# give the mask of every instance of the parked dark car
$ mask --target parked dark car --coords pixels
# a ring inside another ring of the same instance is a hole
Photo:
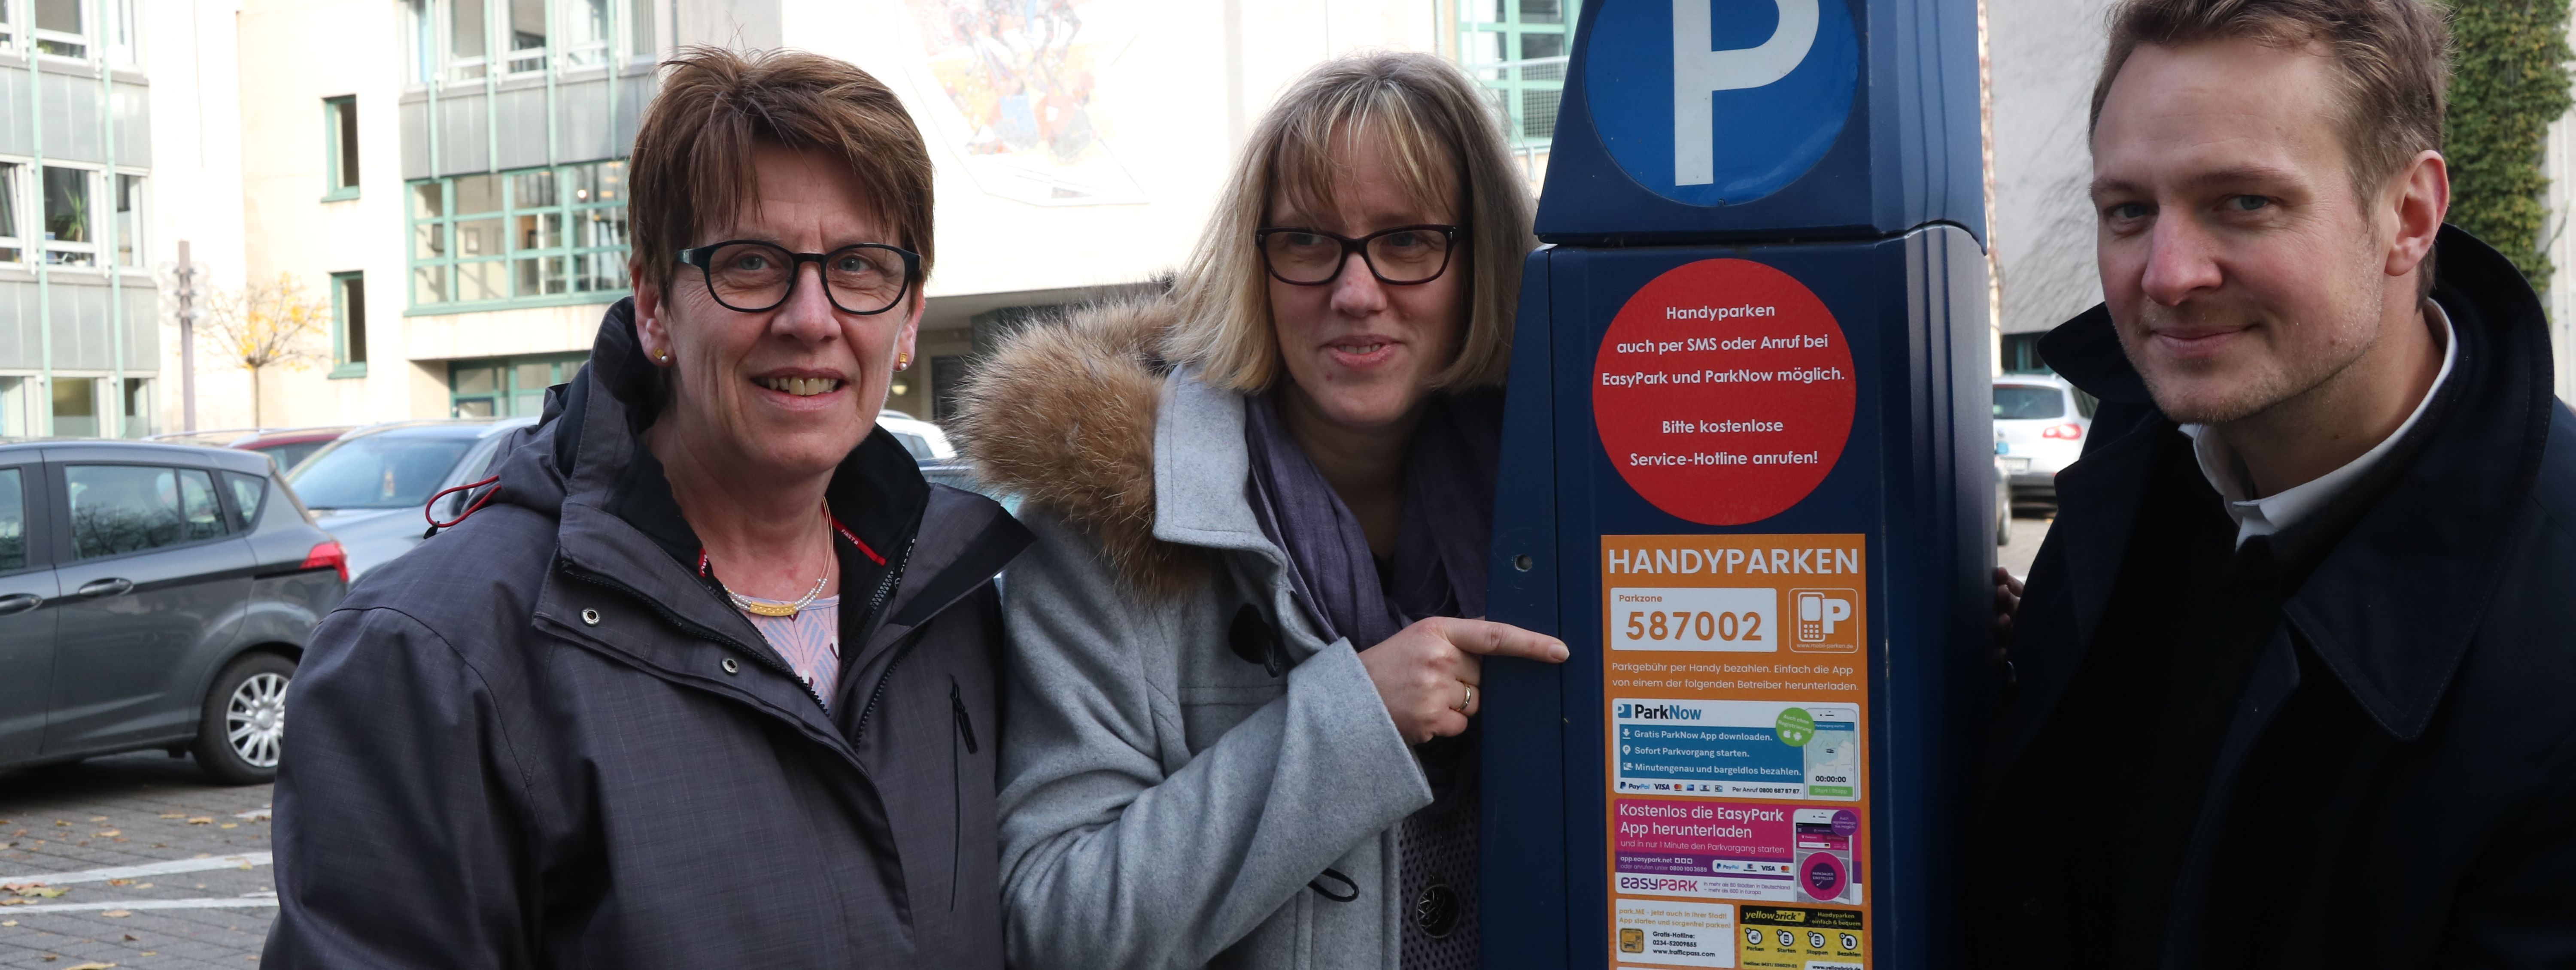
[[[355,577],[418,546],[426,533],[425,505],[439,491],[486,478],[511,432],[535,424],[535,418],[412,421],[373,426],[348,433],[296,467],[288,480],[317,517],[316,522],[347,549],[350,576]],[[440,514],[451,519],[461,512],[458,494],[442,505]]]
[[[313,427],[250,429],[168,433],[149,436],[146,440],[188,444],[202,444],[258,452],[269,455],[281,471],[291,471],[304,459],[351,430],[353,425]]]
[[[338,543],[316,526],[262,453],[183,445],[51,440],[0,444],[0,768],[146,749],[193,752],[201,768],[219,781],[244,785],[273,778],[282,744],[285,693],[309,634],[346,591],[345,558]]]

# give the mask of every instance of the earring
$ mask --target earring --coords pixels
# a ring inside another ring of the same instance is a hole
[[[909,354],[900,354],[894,370],[899,372],[907,370],[911,359]]]
[[[669,353],[666,351],[657,351],[656,356],[657,363],[666,364],[669,362]]]

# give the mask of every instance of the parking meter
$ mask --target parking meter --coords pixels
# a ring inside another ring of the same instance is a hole
[[[1953,808],[1971,769],[1962,722],[1989,637],[1994,484],[1975,0],[1598,0],[1582,10],[1537,219],[1543,247],[1526,264],[1511,368],[1489,616],[1561,637],[1573,650],[1563,666],[1497,662],[1486,667],[1480,932],[1486,967],[1851,969],[1937,966],[1946,958]]]

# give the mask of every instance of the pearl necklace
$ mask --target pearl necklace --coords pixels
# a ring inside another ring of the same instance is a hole
[[[772,603],[755,600],[734,592],[719,580],[718,584],[728,597],[739,609],[755,615],[780,618],[795,616],[818,597],[829,581],[830,573],[827,566],[827,571],[818,581],[816,585],[799,599],[789,603]]]

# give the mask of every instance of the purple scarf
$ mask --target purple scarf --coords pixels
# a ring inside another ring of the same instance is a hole
[[[1433,396],[1404,463],[1399,534],[1391,558],[1375,559],[1360,524],[1282,424],[1272,392],[1248,400],[1246,438],[1251,467],[1246,493],[1267,536],[1287,554],[1295,595],[1328,640],[1347,637],[1358,651],[1371,648],[1420,618],[1483,616],[1503,396],[1491,390]],[[1466,734],[1422,744],[1416,750],[1435,797],[1433,804],[1406,819],[1400,836],[1404,921],[1402,967],[1476,966],[1476,773],[1479,732],[1472,722]]]

